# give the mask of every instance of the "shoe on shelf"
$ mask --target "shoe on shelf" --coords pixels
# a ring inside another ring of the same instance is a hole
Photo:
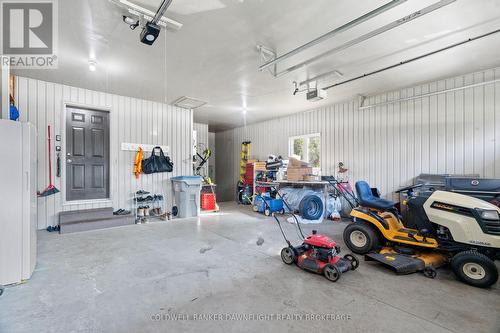
[[[150,194],[150,192],[142,190],[140,190],[136,192],[136,195],[143,195]]]
[[[128,210],[122,209],[120,209],[118,210],[114,212],[113,211],[113,215],[129,215],[131,212]]]
[[[145,211],[144,207],[139,207],[137,210],[137,216],[140,217],[144,217],[145,215]]]
[[[145,206],[144,209],[144,215],[145,217],[150,216],[150,210],[149,206]]]

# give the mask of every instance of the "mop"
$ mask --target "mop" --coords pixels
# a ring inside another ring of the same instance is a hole
[[[49,124],[48,129],[48,151],[49,171],[49,185],[46,189],[41,192],[37,192],[38,197],[46,197],[57,193],[60,192],[52,183],[52,173],[51,152],[51,128]]]

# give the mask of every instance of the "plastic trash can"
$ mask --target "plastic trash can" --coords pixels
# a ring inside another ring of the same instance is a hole
[[[174,204],[178,210],[177,217],[181,218],[194,217],[198,216],[200,211],[200,200],[201,186],[203,182],[202,177],[196,176],[180,176],[171,178],[174,201]]]

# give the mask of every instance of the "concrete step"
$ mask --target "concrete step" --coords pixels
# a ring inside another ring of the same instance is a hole
[[[64,234],[85,231],[101,229],[128,225],[135,224],[135,217],[132,213],[128,215],[120,216],[113,216],[106,218],[99,219],[69,222],[64,223],[60,225],[60,233]]]
[[[59,224],[62,225],[68,223],[72,223],[82,221],[94,220],[101,219],[105,219],[113,217],[113,207],[105,207],[107,208],[88,209],[82,210],[68,211],[64,211],[59,213]]]

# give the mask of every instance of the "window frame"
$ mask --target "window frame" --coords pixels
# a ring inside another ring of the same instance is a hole
[[[321,133],[310,133],[312,134],[308,134],[293,136],[289,137],[289,143],[288,141],[289,151],[289,156],[291,156],[295,155],[294,152],[294,141],[297,139],[304,139],[304,143],[303,147],[304,155],[306,158],[305,162],[309,163],[309,142],[310,138],[314,138],[318,137],[320,142],[320,166],[318,167],[313,167],[318,170],[321,166]]]

